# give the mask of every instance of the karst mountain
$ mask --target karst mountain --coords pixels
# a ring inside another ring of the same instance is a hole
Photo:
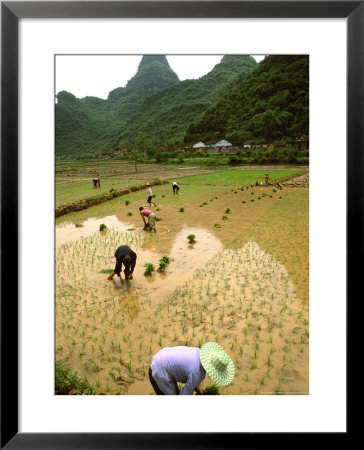
[[[227,55],[207,74],[200,78],[181,81],[169,65],[167,57],[163,55],[144,55],[136,73],[124,87],[118,87],[111,91],[106,100],[94,97],[77,98],[71,93],[63,91],[57,94],[56,115],[56,157],[79,157],[107,153],[113,154],[113,149],[123,147],[132,148],[141,132],[156,146],[170,148],[180,145],[188,145],[200,141],[214,142],[224,138],[236,145],[241,145],[249,139],[269,142],[285,139],[293,139],[309,133],[309,57],[305,55],[269,55],[258,65],[253,57],[245,55]]]
[[[237,83],[243,80],[258,64],[251,56],[226,56],[206,75],[196,80],[187,80],[181,81],[170,67],[166,55],[144,55],[136,73],[128,82],[125,87],[118,87],[111,91],[106,100],[95,97],[76,98],[72,93],[62,91],[57,94],[56,116],[56,156],[80,156],[112,151],[114,147],[132,145],[139,132],[143,132],[156,145],[169,145],[182,142],[188,127],[192,121],[196,120],[212,105]]]

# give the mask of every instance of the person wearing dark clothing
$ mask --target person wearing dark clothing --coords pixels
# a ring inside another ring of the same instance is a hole
[[[178,182],[173,182],[172,185],[173,190],[173,194],[179,194],[179,187],[177,183]]]
[[[93,187],[97,187],[95,188],[100,187],[98,188],[102,187],[100,185],[100,178],[96,177],[94,178],[93,179]]]
[[[122,265],[124,265],[125,280],[132,279],[133,277],[133,273],[136,263],[137,254],[127,245],[123,245],[118,247],[115,253],[116,263],[113,273],[109,275],[108,280],[112,280],[115,274],[122,280],[121,275]]]

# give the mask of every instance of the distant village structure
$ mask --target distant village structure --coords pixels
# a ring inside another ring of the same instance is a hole
[[[239,151],[252,151],[256,152],[277,149],[292,148],[296,148],[300,150],[309,150],[309,140],[308,136],[302,136],[295,140],[267,143],[257,143],[253,140],[248,140],[241,146],[233,146],[233,144],[227,140],[223,139],[217,142],[209,142],[205,143],[200,141],[192,146],[192,148],[201,153],[210,154],[235,154]]]
[[[200,141],[192,145],[178,146],[171,149],[161,145],[157,147],[160,152],[177,151],[184,152],[193,150],[197,153],[211,155],[231,155],[236,154],[239,152],[257,152],[276,149],[296,148],[296,149],[304,151],[309,149],[309,137],[305,135],[294,140],[265,143],[257,143],[253,140],[248,140],[239,146],[235,146],[227,140],[223,139],[217,142],[213,141],[204,142]],[[113,148],[113,156],[125,156],[129,151],[127,147],[123,146]],[[104,159],[111,156],[110,155],[104,154],[99,154],[98,157]]]
[[[195,144],[194,144],[192,148],[198,149],[199,148],[206,148],[206,145],[201,141],[199,142]]]

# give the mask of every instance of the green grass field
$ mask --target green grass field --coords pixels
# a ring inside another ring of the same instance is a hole
[[[231,169],[206,174],[187,176],[182,176],[181,171],[173,174],[165,173],[171,176],[171,180],[177,178],[184,195],[194,195],[196,199],[203,198],[203,193],[214,192],[218,192],[228,187],[238,187],[238,186],[255,184],[256,181],[264,183],[264,176],[267,170],[245,170]],[[145,173],[141,173],[137,179],[120,176],[109,177],[109,176],[101,177],[101,189],[96,189],[92,187],[92,178],[85,180],[76,180],[72,179],[68,182],[63,182],[56,185],[56,207],[67,203],[85,199],[104,194],[109,193],[111,189],[121,189],[145,183],[159,177],[164,179],[164,173],[160,171],[151,174]],[[270,182],[274,182],[281,181],[294,175],[302,173],[302,168],[285,170],[279,169],[269,169]],[[161,195],[171,190],[169,185],[153,188],[153,193]],[[144,199],[145,191],[141,193],[132,193],[133,197]],[[196,185],[200,188],[197,193],[195,189]],[[104,165],[103,170],[110,166]],[[57,164],[57,171],[59,168]]]
[[[179,182],[189,185],[197,185],[201,186],[206,185],[236,186],[249,185],[255,185],[256,181],[265,183],[265,173],[269,172],[269,181],[274,183],[298,174],[303,171],[299,169],[295,170],[278,170],[270,169],[269,171],[265,170],[236,170],[232,169],[214,173],[199,175],[197,175],[179,178]]]
[[[73,181],[56,185],[56,207],[67,203],[85,199],[109,193],[112,188],[113,190],[128,188],[137,184],[147,183],[148,179],[141,178],[137,183],[133,180],[117,178],[101,178],[101,188],[93,188],[92,183],[92,179],[89,180]]]

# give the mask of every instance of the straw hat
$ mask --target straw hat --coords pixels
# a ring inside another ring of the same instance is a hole
[[[214,342],[206,342],[202,347],[200,353],[200,360],[203,367],[206,371],[210,378],[218,385],[225,386],[231,383],[234,377],[235,373],[235,369],[233,361],[225,351],[218,343]]]
[[[146,183],[147,186],[150,186],[150,183]]]

